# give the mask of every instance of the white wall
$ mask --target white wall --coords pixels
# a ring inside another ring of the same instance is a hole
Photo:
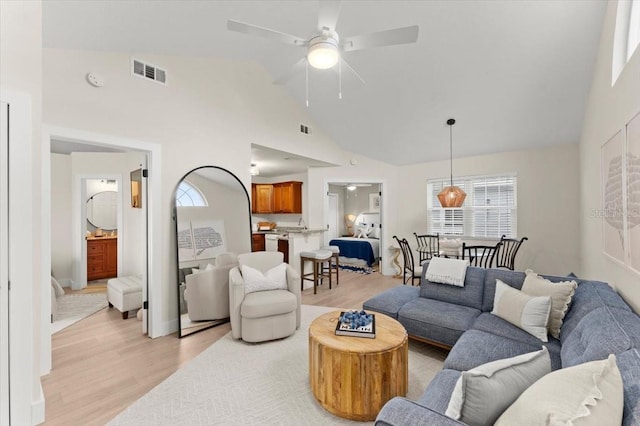
[[[602,252],[603,243],[602,234],[602,218],[592,215],[593,210],[603,210],[600,157],[601,146],[637,114],[640,110],[640,52],[637,48],[612,88],[611,83],[613,48],[617,1],[609,1],[602,32],[598,56],[584,120],[584,126],[580,142],[581,200],[579,216],[581,236],[582,273],[586,276],[599,279],[611,283],[633,307],[637,311],[640,307],[640,276],[606,258]]]
[[[12,249],[12,255],[25,265],[18,268],[21,274],[11,277],[16,289],[12,293],[12,299],[18,303],[32,304],[21,309],[21,314],[32,317],[11,324],[11,334],[21,337],[17,344],[10,347],[13,354],[11,361],[12,378],[11,387],[12,410],[11,415],[13,424],[28,424],[41,421],[44,415],[44,405],[39,378],[40,367],[41,335],[49,331],[40,327],[42,302],[41,281],[49,276],[49,272],[40,270],[42,250],[38,238],[43,229],[40,216],[42,175],[40,161],[42,116],[42,3],[38,1],[0,1],[0,93],[3,100],[7,90],[27,95],[30,99],[31,109],[31,139],[20,141],[23,151],[31,153],[31,158],[18,163],[10,161],[10,167],[18,167],[24,176],[21,187],[32,199],[20,207],[21,219],[31,224],[20,231],[25,243]]]
[[[519,237],[527,236],[529,240],[524,243],[516,258],[516,268],[522,270],[529,268],[542,273],[564,275],[570,272],[580,272],[579,248],[580,244],[579,225],[579,189],[578,144],[569,144],[527,151],[506,152],[491,155],[454,159],[453,168],[454,176],[467,176],[516,172],[517,176],[517,232]],[[398,220],[395,232],[415,245],[413,232],[426,233],[428,224],[427,209],[427,179],[448,177],[450,170],[449,160],[401,167],[399,173],[398,199],[402,201],[397,205]]]
[[[369,208],[369,194],[376,194],[380,192],[379,184],[373,184],[368,187],[356,187],[356,190],[350,191],[345,189],[344,194],[344,206],[345,214],[353,214],[357,216],[358,214],[371,211]]]
[[[313,124],[310,118],[281,88],[272,84],[272,77],[255,64],[217,59],[142,55],[135,56],[166,69],[169,77],[167,87],[130,75],[130,55],[115,53],[44,49],[44,122],[49,125],[76,129],[159,144],[162,148],[163,165],[154,177],[162,180],[161,204],[167,206],[159,220],[168,232],[160,237],[161,252],[166,255],[162,270],[163,281],[150,284],[162,286],[162,318],[169,330],[177,326],[177,305],[175,287],[175,243],[172,236],[171,199],[176,184],[185,173],[194,168],[205,165],[221,166],[232,172],[249,188],[251,180],[249,170],[251,142],[275,149],[338,164],[345,162],[343,152],[319,130],[310,135],[299,133],[299,122]],[[106,85],[98,89],[87,84],[84,76],[91,71],[99,74],[105,78]]]
[[[72,164],[70,155],[51,154],[51,247],[51,266],[53,273],[65,286],[70,285],[73,275],[73,253],[71,235],[73,235],[72,222]]]

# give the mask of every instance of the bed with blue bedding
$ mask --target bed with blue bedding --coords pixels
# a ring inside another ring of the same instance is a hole
[[[370,267],[376,262],[379,257],[379,239],[369,238],[342,237],[330,240],[329,244],[340,247],[340,257],[363,259],[367,264]]]

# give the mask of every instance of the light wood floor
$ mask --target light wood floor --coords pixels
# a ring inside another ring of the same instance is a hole
[[[123,321],[120,313],[113,308],[103,310],[55,334],[52,339],[52,372],[42,379],[46,403],[46,425],[103,425],[213,343],[230,331],[230,324],[226,324],[180,339],[175,334],[154,339],[149,339],[141,334],[141,323],[134,317]],[[340,271],[340,285],[329,291],[327,283],[319,287],[316,296],[311,288],[302,293],[302,304],[325,306],[349,309],[360,309],[364,301],[389,288],[402,284],[401,279],[386,277],[377,273],[366,275]]]

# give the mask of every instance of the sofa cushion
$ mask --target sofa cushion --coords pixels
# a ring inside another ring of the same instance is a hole
[[[617,356],[616,361],[622,376],[624,391],[624,399],[623,426],[640,425],[640,353],[635,348],[624,352]]]
[[[383,292],[364,302],[363,305],[363,309],[379,312],[387,315],[397,320],[400,308],[408,302],[419,297],[419,288],[413,286],[399,285]]]
[[[514,325],[490,313],[481,313],[475,320],[472,326],[472,329],[483,331],[495,335],[503,337],[533,346],[534,347],[541,344],[540,340],[529,333]],[[561,348],[560,341],[550,336],[548,342],[544,342],[543,346],[547,347],[551,361],[551,365],[553,370],[561,368],[561,363],[560,352]]]
[[[602,307],[591,312],[584,317],[562,344],[561,355],[563,368],[591,361],[604,359],[610,354],[618,354],[632,348],[640,348],[640,321],[637,315],[627,310],[607,307]]]
[[[538,345],[532,345],[520,342],[486,332],[477,330],[470,330],[462,335],[445,360],[443,367],[460,371],[466,371],[488,362],[511,357],[542,349],[542,342],[538,341]]]
[[[496,285],[496,280],[499,279],[504,283],[516,289],[520,290],[524,281],[525,275],[523,272],[514,271],[499,269],[486,269],[482,307],[482,312],[491,312],[493,309]]]
[[[445,415],[460,420],[472,426],[483,426],[493,424],[504,411],[530,386],[539,379],[551,371],[550,361],[547,348],[541,350],[487,363],[462,373],[456,384]]]
[[[497,279],[495,294],[494,306],[491,312],[530,333],[544,342],[548,341],[547,334],[547,325],[551,308],[551,299],[549,296],[535,297],[530,296],[519,290],[517,290]]]
[[[567,281],[552,283],[551,281],[540,276],[531,270],[525,270],[526,276],[522,288],[523,292],[532,296],[547,296],[551,297],[551,311],[547,328],[551,336],[559,339],[560,330],[565,316],[577,286],[576,281]]]
[[[527,389],[502,415],[494,425],[499,426],[548,424],[553,425],[582,425],[586,426],[617,425],[621,424],[623,413],[623,385],[620,372],[616,364],[615,355],[610,355],[606,360],[594,361],[555,371],[543,377]]]
[[[565,317],[561,331],[560,338],[563,343],[578,324],[586,315],[595,310],[602,307],[613,307],[631,312],[630,308],[618,294],[606,283],[594,281],[588,281],[584,282],[580,282],[574,294],[571,306]]]
[[[479,310],[468,307],[426,298],[420,297],[405,304],[398,313],[398,319],[406,329],[409,335],[420,337],[447,345],[454,345],[463,333],[470,328],[475,318],[480,314]]]
[[[459,370],[443,369],[433,378],[421,396],[417,401],[419,404],[438,412],[444,414],[450,401],[451,395],[458,380],[461,374]]]
[[[292,312],[297,309],[297,298],[294,294],[286,290],[274,290],[270,291],[260,291],[246,294],[241,307],[241,316],[244,318],[263,318]]]
[[[420,288],[420,297],[447,302],[480,310],[482,305],[485,269],[481,268],[469,267],[468,266],[464,283],[464,287],[460,287],[432,282],[425,279],[426,269],[423,272]]]

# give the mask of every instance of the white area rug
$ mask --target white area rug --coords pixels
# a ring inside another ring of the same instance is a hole
[[[93,293],[89,294],[67,294],[57,297],[57,308],[56,321],[51,324],[51,334],[56,333],[82,319],[87,317],[100,310],[106,308],[108,304],[106,293]]]
[[[324,410],[316,401],[310,388],[308,374],[308,328],[313,319],[322,314],[337,309],[303,305],[301,327],[294,335],[282,340],[253,344],[233,340],[230,332],[121,413],[108,424],[112,426],[135,425],[185,425],[352,425],[372,424],[341,419]],[[435,374],[442,368],[444,356],[440,350],[418,342],[410,342],[409,363],[409,398],[417,399]]]

